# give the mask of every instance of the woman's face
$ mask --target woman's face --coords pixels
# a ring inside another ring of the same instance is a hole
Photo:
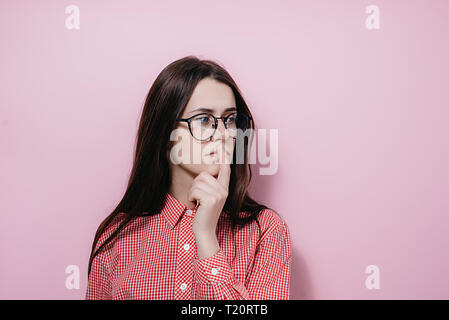
[[[176,165],[193,176],[197,175],[203,171],[206,171],[214,177],[218,176],[219,168],[221,163],[231,163],[235,142],[233,138],[229,136],[229,132],[225,130],[224,124],[222,119],[218,119],[218,126],[211,138],[201,141],[197,140],[191,135],[187,122],[177,122],[175,138],[173,140],[173,146],[170,151],[169,158],[170,166]],[[211,78],[203,78],[197,85],[184,111],[179,118],[188,118],[203,113],[208,113],[218,117],[224,117],[237,111],[235,99],[232,89],[228,86]]]

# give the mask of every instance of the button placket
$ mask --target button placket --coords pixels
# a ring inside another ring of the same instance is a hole
[[[195,243],[192,228],[193,219],[194,215],[194,211],[187,209],[184,214],[179,223],[178,248],[178,255],[175,294],[175,299],[190,299],[191,295],[191,284],[193,280],[193,261],[195,254],[196,248],[193,243]]]

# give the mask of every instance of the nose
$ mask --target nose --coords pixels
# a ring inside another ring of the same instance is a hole
[[[226,129],[224,125],[224,119],[218,119],[217,123],[218,121],[217,127],[213,135],[213,139],[214,141],[220,138],[225,138],[226,133]]]

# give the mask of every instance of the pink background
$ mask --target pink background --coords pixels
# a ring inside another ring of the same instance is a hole
[[[132,163],[135,134],[145,96],[158,73],[170,62],[190,54],[222,62],[241,88],[259,128],[279,129],[279,170],[275,176],[254,176],[252,189],[256,199],[276,209],[285,219],[291,230],[293,253],[291,299],[449,299],[449,142],[449,1],[332,1],[109,1],[1,1],[0,100],[0,299],[83,299],[87,282],[87,265],[94,233],[100,222],[117,204],[124,192]],[[65,7],[72,4],[80,6],[81,30],[67,30]],[[67,265],[79,265],[81,273],[80,289],[68,290],[65,286]],[[367,290],[365,268],[372,263],[380,268],[380,290]],[[380,9],[380,30],[368,30],[365,26],[367,5],[377,5]]]

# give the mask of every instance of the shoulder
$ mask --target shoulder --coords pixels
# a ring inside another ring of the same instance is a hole
[[[280,237],[289,237],[289,230],[285,220],[283,218],[278,212],[270,208],[264,208],[258,213],[256,218],[250,222],[239,228],[238,232],[243,235],[246,234],[246,236],[255,237],[258,239],[262,239],[275,236]],[[227,215],[227,224],[230,224],[230,219]],[[243,215],[246,216],[249,212],[243,212]]]
[[[268,208],[262,210],[259,214],[257,218],[258,222],[259,222],[263,232],[266,232],[273,229],[279,229],[288,228],[286,223],[282,216],[276,211],[272,209]]]
[[[155,216],[134,216],[130,217],[128,213],[119,212],[112,220],[102,233],[99,239],[96,247],[100,246],[107,241],[107,242],[99,252],[109,258],[110,260],[115,261],[121,257],[131,257],[148,238],[152,231],[151,224]]]
[[[289,228],[286,222],[280,214],[276,211],[270,208],[266,208],[261,211],[258,216],[257,219],[259,223],[261,231],[260,238],[262,243],[274,242],[275,243],[290,243],[290,233]]]
[[[119,212],[110,222],[105,228],[101,234],[97,242],[95,250],[98,250],[99,247],[105,243],[110,236],[117,230],[124,221],[126,218],[126,213],[122,212]],[[112,242],[109,242],[109,243],[105,245],[105,249],[109,248],[110,249],[112,245]]]

